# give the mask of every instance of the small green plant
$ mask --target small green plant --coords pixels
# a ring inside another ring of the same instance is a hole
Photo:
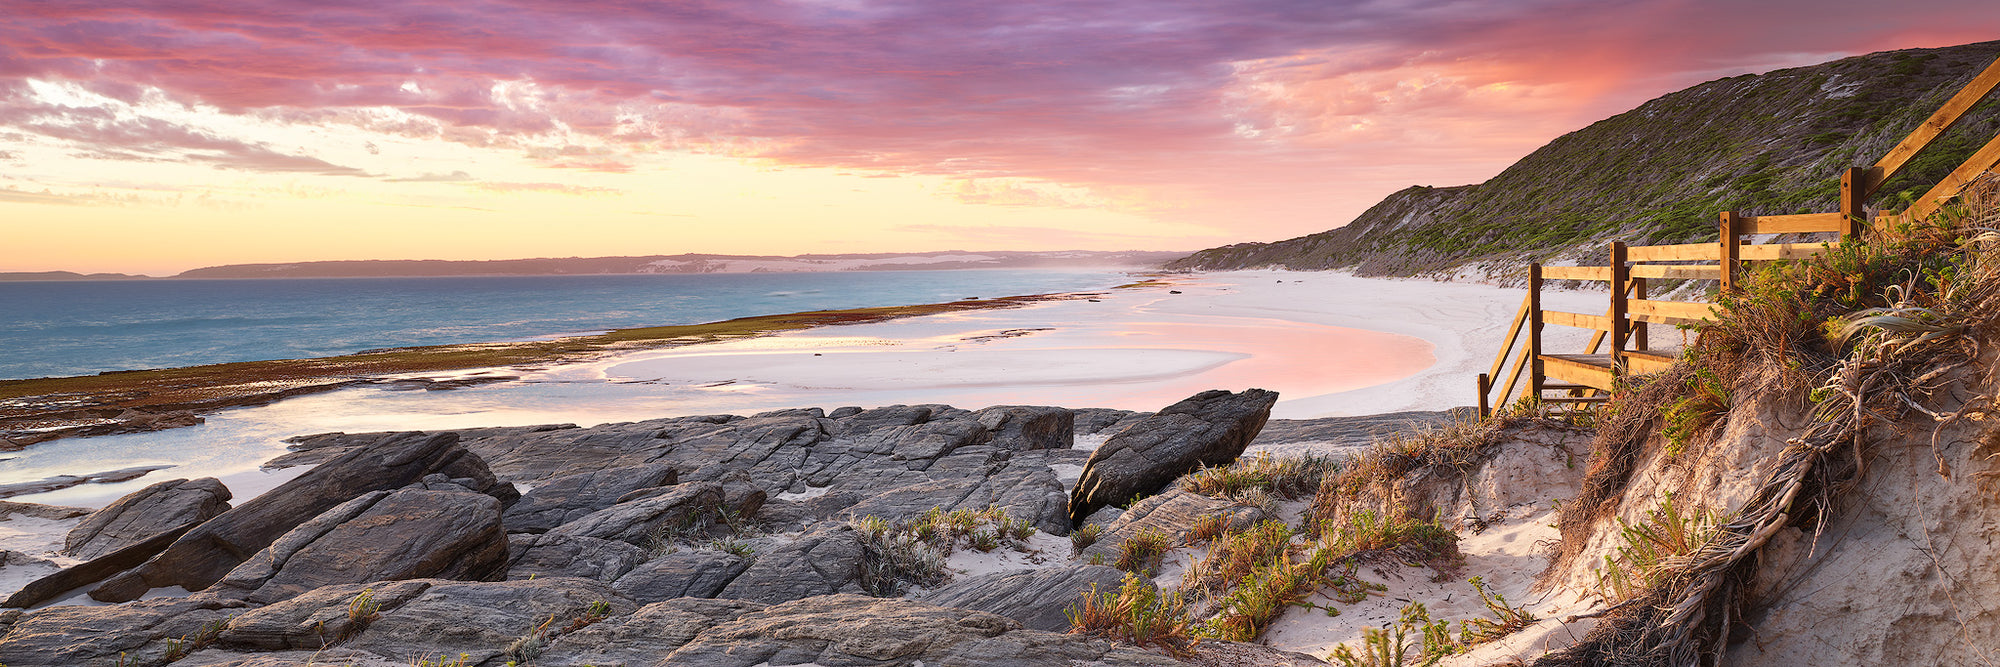
[[[990,552],[1000,547],[1001,536],[995,532],[984,530],[974,530],[968,536],[968,546],[976,551]]]
[[[1449,637],[1448,622],[1432,620],[1422,604],[1414,602],[1404,608],[1398,621],[1381,628],[1368,628],[1363,631],[1362,649],[1358,652],[1344,644],[1336,647],[1331,657],[1332,663],[1344,667],[1430,667],[1463,649]]]
[[[1491,619],[1476,618],[1461,621],[1460,644],[1471,646],[1495,640],[1532,625],[1539,620],[1524,607],[1509,607],[1504,596],[1487,588],[1482,577],[1474,576],[1469,581],[1481,598],[1484,605],[1495,618]]]
[[[1073,529],[1069,536],[1075,553],[1080,554],[1096,542],[1101,535],[1104,528],[1102,524],[1089,524]]]
[[[361,632],[380,617],[380,601],[376,599],[372,587],[363,590],[349,601],[346,615],[347,623],[340,631],[336,641],[348,639]]]
[[[1138,573],[1150,577],[1157,572],[1166,553],[1173,548],[1173,537],[1156,528],[1147,528],[1120,544],[1120,552],[1113,566],[1129,573]]]
[[[411,660],[411,667],[469,667],[471,663],[471,655],[467,653],[461,653],[456,658],[452,658],[445,654],[432,655],[427,653]]]
[[[1192,526],[1186,544],[1194,545],[1215,540],[1221,537],[1227,530],[1230,518],[1227,513],[1211,513],[1204,514],[1197,518]]]
[[[611,614],[612,608],[608,601],[598,600],[589,604],[581,614],[573,618],[569,624],[562,630],[562,634],[568,634],[580,630],[603,620]]]
[[[1094,583],[1078,603],[1064,611],[1072,626],[1072,633],[1097,635],[1142,646],[1158,646],[1177,656],[1187,656],[1199,639],[1192,633],[1193,625],[1187,604],[1178,592],[1163,595],[1149,582],[1135,574],[1127,573],[1117,591],[1100,592]]]
[[[1427,566],[1442,575],[1454,568],[1461,559],[1457,546],[1458,536],[1436,520],[1403,520],[1386,518],[1371,510],[1355,512],[1345,523],[1324,522],[1321,527],[1321,543],[1323,547],[1344,556],[1368,553],[1392,555],[1409,562]]]
[[[753,558],[755,554],[754,547],[748,543],[733,537],[717,538],[709,542],[709,548],[746,559]]]
[[[1730,389],[1712,369],[1698,367],[1687,380],[1687,390],[1665,408],[1662,413],[1663,425],[1661,431],[1669,440],[1668,451],[1669,456],[1679,456],[1697,435],[1710,431],[1728,413],[1732,400]]]
[[[1608,602],[1621,602],[1658,585],[1662,576],[1683,557],[1693,552],[1714,536],[1720,521],[1713,512],[1703,511],[1685,513],[1675,504],[1673,494],[1664,495],[1658,507],[1649,511],[1645,520],[1634,524],[1619,518],[1621,546],[1616,549],[1616,556],[1606,555],[1599,576],[1600,592]]]

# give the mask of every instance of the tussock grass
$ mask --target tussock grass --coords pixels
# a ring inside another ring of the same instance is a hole
[[[1471,414],[1459,414],[1447,422],[1393,435],[1380,440],[1346,461],[1336,470],[1322,477],[1304,521],[1309,524],[1338,515],[1340,511],[1372,492],[1387,498],[1386,491],[1399,479],[1419,469],[1435,468],[1466,472],[1495,454],[1501,434],[1508,429],[1530,422],[1545,421],[1536,405],[1522,401],[1483,420]]]
[[[934,587],[951,576],[945,560],[958,549],[966,548],[981,552],[990,552],[1004,547],[1024,553],[1032,552],[1026,541],[1037,531],[1031,521],[1012,518],[1002,508],[990,506],[981,510],[958,509],[947,512],[937,507],[901,523],[870,516],[850,520],[849,524],[861,539],[864,549],[862,585],[872,596],[895,597],[901,595],[907,585]]]
[[[908,583],[928,588],[943,583],[949,576],[945,554],[936,547],[913,534],[877,517],[866,517],[849,522],[863,545],[860,584],[869,594],[876,597],[896,597],[901,595]]]
[[[1161,565],[1164,555],[1174,547],[1173,538],[1165,532],[1155,528],[1147,528],[1120,544],[1119,553],[1113,565],[1117,569],[1150,577],[1157,573]]]
[[[1283,612],[1320,588],[1333,559],[1331,552],[1320,549],[1305,557],[1301,550],[1286,549],[1269,560],[1257,564],[1222,597],[1220,611],[1204,625],[1204,631],[1231,641],[1248,642],[1256,640]]]
[[[1620,546],[1616,548],[1617,556],[1606,555],[1600,573],[1600,594],[1609,602],[1622,602],[1664,583],[1664,577],[1715,536],[1719,519],[1713,512],[1699,510],[1688,513],[1676,506],[1672,494],[1666,494],[1655,509],[1649,511],[1645,519],[1635,524],[1618,518]]]
[[[1337,471],[1341,466],[1335,457],[1313,454],[1283,457],[1262,453],[1248,459],[1240,459],[1226,466],[1204,467],[1183,477],[1178,486],[1186,491],[1214,497],[1235,498],[1248,491],[1261,490],[1284,500],[1295,500],[1315,493],[1324,477]]]
[[[1206,594],[1217,594],[1234,587],[1260,567],[1302,550],[1305,546],[1293,544],[1294,530],[1282,521],[1266,520],[1243,531],[1221,535],[1207,553],[1184,573],[1181,589]]]
[[[1105,527],[1101,524],[1089,524],[1075,528],[1070,535],[1074,554],[1080,554],[1094,544],[1102,534]]]
[[[1387,558],[1429,567],[1440,577],[1450,574],[1462,560],[1457,544],[1458,535],[1434,519],[1418,520],[1383,516],[1371,510],[1363,510],[1353,514],[1348,521],[1337,523],[1329,521],[1322,525],[1320,541],[1324,548],[1345,558],[1364,557]]]
[[[1163,594],[1137,575],[1128,573],[1117,591],[1100,592],[1094,583],[1077,605],[1064,611],[1071,623],[1072,633],[1096,635],[1141,646],[1157,646],[1177,656],[1188,656],[1199,639],[1194,633],[1188,605],[1179,593]]]

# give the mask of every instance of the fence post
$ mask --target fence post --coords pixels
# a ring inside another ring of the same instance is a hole
[[[1529,267],[1529,280],[1528,341],[1527,358],[1530,373],[1528,393],[1536,401],[1541,400],[1544,383],[1542,353],[1543,314],[1540,304],[1540,292],[1542,284],[1542,264],[1532,262]]]
[[[1480,373],[1477,378],[1478,390],[1478,404],[1479,414],[1482,418],[1491,417],[1492,411],[1489,402],[1489,395],[1492,379],[1487,373]]]
[[[1610,329],[1608,336],[1611,342],[1610,357],[1614,375],[1623,375],[1625,340],[1628,329],[1627,320],[1628,306],[1626,296],[1626,289],[1629,276],[1629,269],[1626,264],[1627,258],[1627,246],[1621,241],[1612,241],[1609,248],[1611,280]]]
[[[1840,212],[1845,219],[1842,235],[1842,240],[1859,239],[1867,225],[1867,216],[1865,208],[1868,175],[1869,169],[1860,167],[1851,167],[1843,171],[1841,181]]]
[[[1720,255],[1720,283],[1722,292],[1733,291],[1736,286],[1736,278],[1740,268],[1738,258],[1740,254],[1739,242],[1739,215],[1733,211],[1722,211],[1720,215]]]
[[[1649,351],[1648,322],[1640,320],[1635,320],[1631,322],[1633,344],[1631,349],[1641,351]],[[1647,278],[1630,278],[1632,299],[1645,300],[1647,296]]]

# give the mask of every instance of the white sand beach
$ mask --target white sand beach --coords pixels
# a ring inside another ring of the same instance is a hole
[[[302,434],[566,423],[589,425],[693,414],[750,414],[779,408],[938,403],[974,408],[1005,403],[1153,410],[1205,389],[1265,388],[1281,393],[1273,417],[1295,419],[1441,409],[1475,403],[1473,375],[1486,369],[1523,292],[1477,284],[1359,278],[1330,272],[1245,271],[1172,276],[1164,286],[1108,290],[1099,296],[1002,309],[813,329],[732,342],[622,355],[580,365],[481,371],[520,379],[453,391],[404,391],[362,387],[209,414],[204,425],[158,432],[53,441],[16,453],[0,472],[0,484],[145,465],[176,465],[125,483],[89,484],[15,500],[95,507],[160,479],[218,475],[244,499],[297,473],[258,471],[259,463],[284,452],[283,437]],[[1584,312],[1602,310],[1603,293],[1555,292],[1544,295],[1551,307]],[[1551,350],[1580,346],[1585,332],[1548,327]]]

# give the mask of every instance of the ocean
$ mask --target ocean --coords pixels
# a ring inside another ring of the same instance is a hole
[[[529,339],[635,327],[702,323],[749,316],[820,310],[917,304],[979,298],[1103,289],[1131,280],[1123,271],[1102,270],[998,270],[477,277],[107,281],[0,283],[0,379],[73,376],[107,371],[175,367],[226,362],[330,356],[377,348]]]

